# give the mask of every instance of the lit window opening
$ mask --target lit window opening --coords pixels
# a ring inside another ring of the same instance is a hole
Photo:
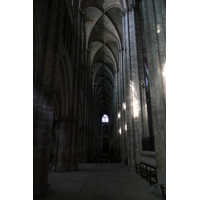
[[[109,122],[109,120],[108,115],[103,114],[105,115],[102,116],[102,122]]]

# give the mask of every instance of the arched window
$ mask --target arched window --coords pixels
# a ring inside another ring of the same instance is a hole
[[[109,120],[108,115],[103,114],[105,115],[102,116],[102,122],[109,122]]]

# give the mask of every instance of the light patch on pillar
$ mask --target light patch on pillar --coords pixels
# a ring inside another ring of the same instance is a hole
[[[121,127],[119,130],[120,136],[121,134]]]
[[[166,61],[163,66],[162,74],[164,79],[165,79],[166,82]]]
[[[127,124],[125,124],[125,131],[127,131]]]
[[[160,25],[158,23],[157,28],[157,33],[160,33]]]
[[[122,117],[121,116],[120,111],[118,114],[118,118]]]
[[[145,107],[145,112],[146,118],[148,114],[147,113],[147,104],[146,101],[144,105]]]
[[[123,103],[123,109],[126,110],[126,103]]]
[[[131,96],[131,109],[132,117],[137,118],[138,118],[139,114],[139,108],[138,103],[139,103],[135,96],[137,95],[134,96],[135,92],[136,92],[134,86],[133,82],[131,80],[130,82],[130,88],[131,92],[130,90]]]

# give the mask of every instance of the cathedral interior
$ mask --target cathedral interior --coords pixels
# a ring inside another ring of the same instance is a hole
[[[79,172],[95,168],[95,173],[103,169],[111,174],[116,170],[123,169],[120,173],[131,172],[129,176],[124,175],[127,180],[137,178],[138,184],[143,181],[151,189],[160,194],[154,197],[122,198],[121,199],[159,199],[163,194],[163,186],[166,190],[166,0],[38,0],[33,0],[33,194],[34,198],[51,198],[51,190],[53,191],[53,176],[59,176],[61,180],[63,176],[76,177]],[[147,180],[150,175],[155,175],[156,182],[151,185],[138,174],[136,174],[137,170],[141,173],[147,170]],[[106,196],[96,197],[90,199],[120,199]],[[79,199],[65,197],[55,199]],[[142,169],[143,165],[144,162],[147,169]],[[149,169],[156,169],[155,174]]]

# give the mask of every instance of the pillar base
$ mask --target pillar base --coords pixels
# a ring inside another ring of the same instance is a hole
[[[49,184],[44,184],[46,185],[41,185],[36,188],[33,189],[33,196],[36,197],[47,196],[51,194],[51,185]]]
[[[55,171],[58,172],[69,172],[70,170],[69,166],[57,166]]]
[[[74,166],[70,166],[70,171],[79,171],[79,166],[77,165],[72,165]]]

